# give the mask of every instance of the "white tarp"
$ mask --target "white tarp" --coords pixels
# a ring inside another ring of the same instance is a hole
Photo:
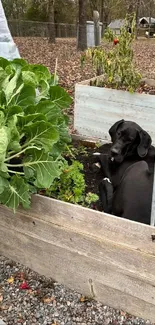
[[[9,60],[11,60],[15,58],[20,58],[20,55],[16,45],[15,44],[12,37],[8,26],[7,21],[2,4],[1,0],[0,1],[0,57],[3,57]]]

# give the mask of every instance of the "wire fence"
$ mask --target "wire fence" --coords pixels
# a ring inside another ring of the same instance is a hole
[[[54,24],[55,31],[55,36],[58,38],[75,38],[77,35],[77,25],[75,24],[71,24],[57,23],[53,24],[48,22],[29,21],[25,20],[8,20],[8,24],[12,35],[14,37],[49,37],[51,28]]]

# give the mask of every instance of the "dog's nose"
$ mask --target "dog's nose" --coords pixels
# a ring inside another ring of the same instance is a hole
[[[115,147],[113,148],[111,148],[111,153],[115,155],[119,154],[120,153],[120,149]]]

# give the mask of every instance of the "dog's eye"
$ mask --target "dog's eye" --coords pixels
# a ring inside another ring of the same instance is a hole
[[[121,136],[121,132],[119,130],[117,133],[118,136]]]

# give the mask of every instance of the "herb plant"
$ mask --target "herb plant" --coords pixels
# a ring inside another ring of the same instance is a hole
[[[70,137],[68,131],[68,119],[64,111],[68,108],[72,101],[67,92],[57,84],[58,80],[56,74],[51,75],[48,69],[44,66],[36,64],[28,64],[25,60],[19,59],[8,61],[4,58],[0,58],[0,202],[11,208],[15,211],[20,203],[25,208],[29,207],[31,192],[35,191],[40,188],[49,188],[53,183],[55,179],[59,177],[63,169],[64,161],[61,154],[65,147],[70,141]]]
[[[83,164],[78,161],[73,161],[70,165],[66,160],[65,162],[63,171],[59,177],[59,178],[55,179],[53,183],[50,188],[46,190],[46,195],[68,202],[78,204],[80,204],[84,206],[91,206],[91,204],[97,201],[99,197],[95,194],[91,193],[86,194],[85,189],[86,191],[86,185],[84,175],[82,172],[83,170]]]

